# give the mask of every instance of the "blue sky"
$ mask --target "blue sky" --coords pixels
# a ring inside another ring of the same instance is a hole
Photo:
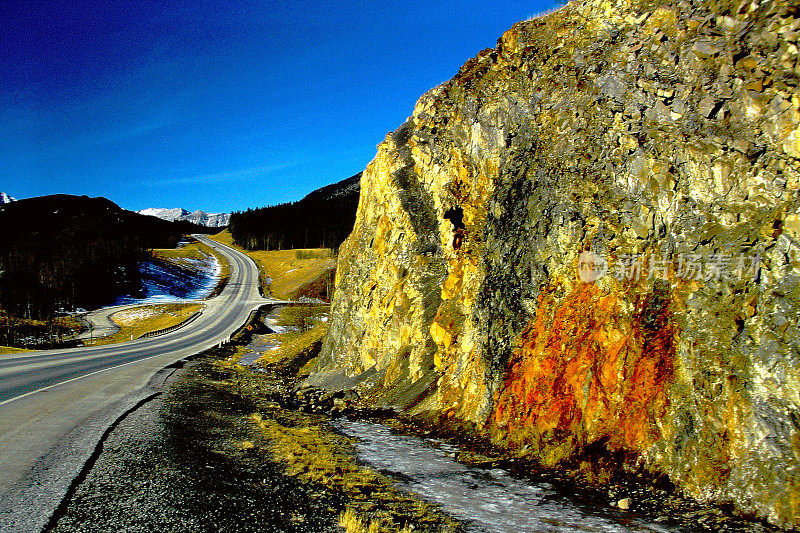
[[[452,77],[466,60],[494,43],[514,23],[554,7],[555,1],[541,1],[337,2],[321,1],[305,2],[221,0],[161,1],[0,0],[0,190],[18,198],[60,193],[105,196],[125,208],[166,207],[228,211],[295,200],[314,189],[357,173],[374,157],[376,145],[411,114],[416,99],[428,89]]]

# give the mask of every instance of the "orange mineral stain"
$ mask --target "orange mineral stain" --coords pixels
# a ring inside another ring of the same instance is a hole
[[[506,380],[496,396],[492,422],[501,438],[512,444],[536,443],[540,454],[546,454],[548,446],[556,447],[568,441],[575,451],[594,442],[603,441],[609,448],[640,451],[659,438],[656,422],[668,407],[666,391],[673,378],[675,350],[669,295],[664,291],[653,290],[640,297],[633,297],[633,312],[624,313],[627,295],[622,293],[602,295],[595,283],[581,283],[559,303],[552,290],[543,291],[539,299],[536,315],[522,332],[509,364]]]

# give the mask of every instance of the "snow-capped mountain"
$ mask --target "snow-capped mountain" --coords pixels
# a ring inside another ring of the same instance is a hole
[[[189,212],[180,208],[164,209],[166,208],[148,208],[136,212],[140,214],[160,218],[164,220],[171,221],[182,220],[184,216],[188,216]]]
[[[186,220],[196,224],[208,227],[223,227],[229,225],[230,213],[208,213],[198,210],[188,214]]]
[[[209,213],[199,210],[191,212],[181,208],[173,208],[169,209],[161,208],[148,208],[137,212],[144,215],[152,216],[169,221],[188,221],[200,225],[208,227],[223,227],[229,225],[230,213]]]
[[[7,204],[15,201],[17,200],[13,197],[9,196],[4,192],[0,192],[0,205]]]

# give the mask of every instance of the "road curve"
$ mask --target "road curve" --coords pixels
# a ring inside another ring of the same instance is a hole
[[[219,251],[230,263],[230,279],[222,292],[215,298],[208,300],[201,316],[186,326],[172,333],[116,345],[23,353],[0,356],[0,531],[38,531],[44,527],[108,428],[126,412],[151,395],[168,373],[165,368],[184,358],[214,346],[223,341],[244,324],[252,310],[272,301],[261,298],[258,288],[258,269],[250,258],[231,248],[201,236],[196,238]]]

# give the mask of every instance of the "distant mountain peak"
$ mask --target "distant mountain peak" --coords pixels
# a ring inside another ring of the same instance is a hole
[[[8,195],[4,192],[0,192],[0,205],[7,204],[16,201],[16,198],[12,197]]]
[[[163,220],[172,221],[188,221],[200,225],[208,227],[223,227],[229,225],[230,213],[208,213],[201,210],[190,212],[182,208],[148,208],[136,212],[143,215],[158,217]]]
[[[165,220],[174,221],[186,216],[190,213],[186,210],[181,208],[148,208],[136,212],[143,215],[154,216]]]

